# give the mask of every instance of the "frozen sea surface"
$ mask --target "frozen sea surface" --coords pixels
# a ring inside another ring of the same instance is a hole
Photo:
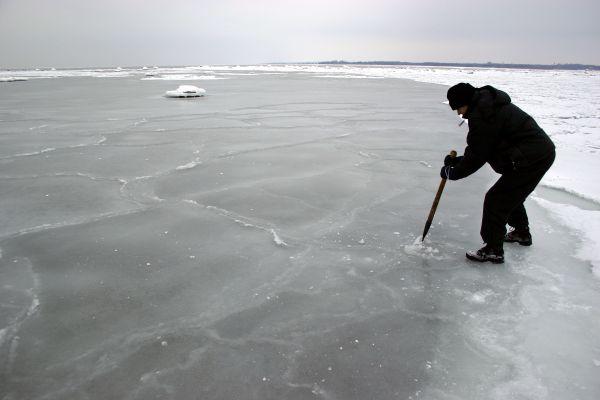
[[[178,84],[170,79],[145,80],[119,69],[108,79],[86,76],[13,82],[0,85],[0,399],[437,399],[597,399],[600,395],[599,280],[593,278],[590,264],[574,256],[583,239],[552,218],[544,202],[555,201],[597,212],[597,205],[566,193],[538,192],[538,201],[529,203],[535,243],[533,247],[506,246],[507,264],[478,266],[465,262],[463,250],[477,246],[482,197],[494,177],[487,167],[465,181],[448,183],[427,242],[418,241],[439,180],[438,167],[445,153],[464,140],[455,115],[443,102],[446,87],[400,79],[337,79],[294,72],[274,73],[228,71],[227,79],[204,79],[205,99],[171,100],[160,95]]]

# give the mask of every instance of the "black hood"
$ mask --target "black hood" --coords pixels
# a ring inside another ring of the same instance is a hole
[[[499,90],[489,85],[487,85],[477,89],[469,106],[468,115],[478,110],[485,118],[493,114],[494,109],[511,103],[511,98],[506,92]]]

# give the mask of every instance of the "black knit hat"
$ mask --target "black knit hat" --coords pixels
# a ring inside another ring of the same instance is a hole
[[[448,90],[447,95],[447,99],[449,100],[449,104],[453,111],[462,106],[469,104],[476,90],[473,86],[468,83],[460,83],[453,86]]]

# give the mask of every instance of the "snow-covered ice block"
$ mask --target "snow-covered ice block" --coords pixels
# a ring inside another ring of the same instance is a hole
[[[180,85],[176,90],[166,91],[165,94],[166,97],[175,98],[180,98],[199,97],[204,96],[206,92],[205,89],[199,88],[195,86],[191,85]]]
[[[21,77],[0,77],[0,82],[8,82],[23,81],[27,81],[28,79],[29,78]]]

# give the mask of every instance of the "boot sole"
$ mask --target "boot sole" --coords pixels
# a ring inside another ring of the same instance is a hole
[[[475,256],[473,256],[468,253],[466,253],[466,255],[467,259],[478,262],[482,263],[485,262],[490,262],[494,264],[500,264],[504,263],[504,259],[481,259]]]
[[[532,245],[532,241],[526,241],[510,240],[506,240],[505,238],[504,242],[509,243],[518,243],[519,245],[526,246],[530,246]]]

